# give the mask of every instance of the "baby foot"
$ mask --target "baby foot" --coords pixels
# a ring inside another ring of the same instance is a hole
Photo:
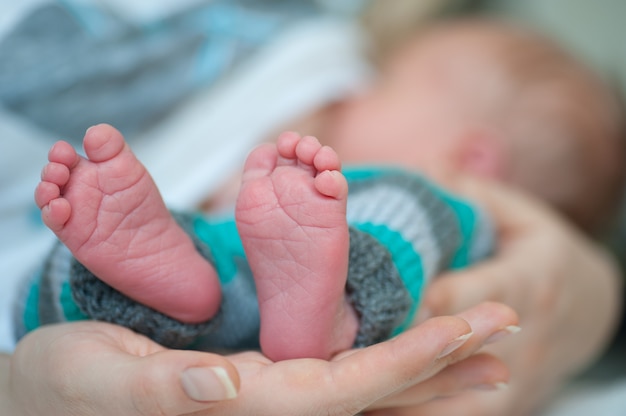
[[[179,227],[166,207],[154,182],[142,164],[137,160],[119,132],[107,124],[89,128],[84,137],[84,148],[87,158],[80,157],[68,143],[57,142],[49,152],[49,162],[42,171],[42,179],[35,192],[35,199],[42,212],[43,221],[70,250],[76,259],[102,280],[133,299],[174,318],[190,323],[207,320],[218,311],[221,296],[218,279],[212,266],[197,253],[189,236]]]
[[[259,147],[251,153],[245,165],[241,189],[236,206],[236,218],[240,235],[257,287],[261,319],[260,340],[263,352],[273,360],[307,357],[314,358],[329,358],[333,353],[351,347],[358,325],[356,314],[346,301],[344,293],[348,267],[349,235],[346,214],[348,185],[340,170],[340,161],[333,149],[323,146],[313,137],[301,137],[294,133],[285,133],[280,136],[276,145],[270,144]]]

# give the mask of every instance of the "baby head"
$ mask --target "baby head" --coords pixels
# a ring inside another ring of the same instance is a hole
[[[419,170],[439,181],[460,173],[468,173],[503,181],[540,197],[565,214],[586,231],[598,230],[617,207],[623,184],[626,155],[626,146],[621,108],[615,94],[594,73],[555,44],[539,35],[502,22],[464,19],[437,23],[422,30],[397,49],[383,65],[379,79],[371,88],[341,105],[332,131],[333,144],[344,161],[356,163],[392,163]]]

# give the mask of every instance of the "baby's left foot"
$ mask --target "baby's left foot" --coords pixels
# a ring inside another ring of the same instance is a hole
[[[349,348],[353,344],[358,326],[356,314],[346,300],[344,291],[347,277],[349,246],[349,236],[346,214],[348,186],[341,172],[339,158],[331,148],[324,147],[313,137],[301,137],[294,133],[284,133],[275,144],[269,144],[258,148],[251,153],[245,165],[242,186],[236,206],[236,218],[241,238],[257,287],[261,319],[260,341],[263,352],[273,360],[308,357],[328,359],[333,353]]]

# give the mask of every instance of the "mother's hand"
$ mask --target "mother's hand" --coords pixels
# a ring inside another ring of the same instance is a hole
[[[46,326],[30,333],[19,342],[16,351],[10,359],[10,371],[1,373],[0,403],[5,399],[11,415],[50,416],[72,415],[97,416],[181,415],[212,407],[211,402],[236,396],[239,385],[238,372],[224,356],[186,351],[167,350],[152,341],[125,328],[101,322],[79,322]],[[192,396],[202,396],[213,401],[199,402]],[[202,378],[203,388],[196,388],[198,378]],[[0,356],[4,368],[8,357]]]
[[[188,414],[203,415],[353,415],[374,402],[438,374],[454,374],[454,367],[439,373],[444,368],[471,355],[488,339],[511,325],[517,325],[517,316],[510,308],[494,303],[486,303],[456,316],[434,318],[386,342],[363,349],[344,352],[330,361],[307,359],[271,362],[258,353],[247,352],[226,357],[202,352],[166,350],[146,338],[121,327],[97,322],[81,322],[44,327],[29,334],[20,342],[8,368],[8,356],[0,356],[0,404],[15,416],[99,415],[150,416],[154,415],[175,416]],[[488,357],[481,357],[484,370],[467,383],[490,384],[508,380],[508,373],[501,363]],[[424,383],[423,400],[446,393],[447,388],[439,375]],[[241,386],[237,399],[224,400],[236,394]]]
[[[473,392],[421,406],[409,406],[406,400],[401,403],[387,402],[389,406],[406,406],[384,414],[389,415],[429,415],[452,414],[472,416],[526,415],[548,398],[566,379],[586,366],[599,355],[609,341],[619,315],[621,287],[621,279],[615,263],[600,246],[592,242],[544,206],[521,195],[491,184],[466,181],[458,185],[464,193],[483,204],[494,218],[498,234],[498,249],[494,258],[463,271],[448,274],[435,281],[425,295],[424,307],[432,316],[453,314],[486,300],[501,302],[510,306],[518,312],[523,330],[520,334],[488,350],[503,360],[511,370],[511,382],[508,389],[490,394]]]
[[[237,400],[218,404],[229,415],[291,415],[306,416],[321,415],[344,416],[353,415],[386,397],[413,387],[419,384],[423,402],[455,391],[464,383],[464,388],[474,385],[495,385],[508,381],[508,370],[497,360],[484,355],[473,363],[481,369],[471,377],[449,384],[456,376],[454,364],[472,355],[488,340],[500,337],[507,329],[518,325],[517,316],[510,308],[494,303],[485,303],[455,316],[433,318],[388,341],[362,349],[346,351],[329,361],[308,359],[292,360],[272,363],[258,354],[247,353],[230,357],[240,373],[242,380],[241,393]]]

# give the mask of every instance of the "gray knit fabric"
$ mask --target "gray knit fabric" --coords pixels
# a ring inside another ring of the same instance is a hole
[[[354,343],[354,347],[363,347],[384,341],[392,335],[392,331],[404,320],[411,306],[411,299],[394,265],[388,250],[373,237],[366,233],[350,228],[350,249],[348,278],[346,288],[348,298],[359,316],[360,323],[359,330]]]
[[[240,257],[234,259],[237,271],[236,276],[226,284],[222,284],[222,297],[221,308],[229,313],[223,313],[218,324],[212,327],[212,331],[195,339],[190,348],[207,351],[225,350],[229,351],[246,350],[260,350],[259,338],[260,324],[260,315],[255,283],[251,271],[245,258]]]
[[[195,324],[184,324],[150,308],[136,302],[102,282],[78,262],[74,261],[71,274],[71,280],[74,298],[82,311],[93,319],[112,323],[124,326],[144,335],[165,346],[172,348],[184,348],[188,346],[200,335],[209,333],[213,325],[218,321],[222,311],[213,319],[205,323]]]
[[[100,280],[74,259],[69,277],[74,299],[81,311],[93,319],[119,324],[140,333],[169,348],[183,348],[190,347],[214,350],[256,347],[254,340],[258,340],[258,327],[246,324],[247,319],[239,319],[239,307],[257,300],[243,294],[246,278],[237,278],[235,284],[229,283],[223,293],[220,311],[216,317],[206,322],[197,324],[186,324],[171,318],[151,308],[136,302]],[[350,252],[348,278],[346,292],[360,319],[360,326],[354,345],[359,348],[388,339],[393,330],[405,317],[411,305],[411,300],[386,248],[371,236],[355,229],[350,229]],[[177,221],[190,235],[197,249],[208,261],[213,262],[209,248],[197,238],[193,232],[192,215],[174,214]],[[236,345],[225,334],[231,331],[238,331],[237,340],[244,341],[243,345]],[[248,333],[241,333],[241,327],[248,328]],[[222,323],[228,321],[228,326]]]
[[[347,215],[350,224],[359,224],[366,223],[382,225],[400,234],[404,240],[410,243],[414,252],[419,253],[427,280],[448,267],[455,252],[461,244],[461,235],[456,215],[452,209],[423,177],[396,170],[390,170],[381,175],[366,179],[350,180],[350,190]]]

